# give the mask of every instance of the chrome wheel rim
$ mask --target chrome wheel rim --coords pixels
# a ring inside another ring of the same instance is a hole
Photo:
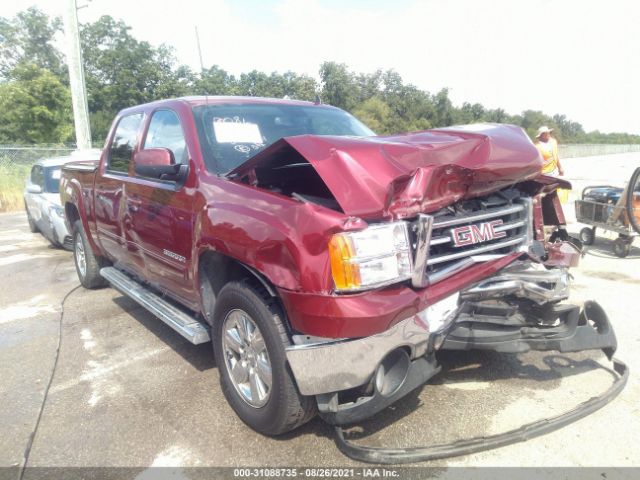
[[[80,274],[83,279],[86,275],[86,256],[81,236],[78,232],[75,240],[75,253],[76,263]]]
[[[265,405],[270,398],[272,382],[272,368],[264,339],[260,330],[257,325],[247,313],[239,309],[233,309],[227,315],[223,323],[222,340],[225,364],[230,379],[241,398],[251,407],[259,408]]]

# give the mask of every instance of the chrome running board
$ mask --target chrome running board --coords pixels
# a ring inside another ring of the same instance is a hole
[[[108,281],[115,289],[128,296],[153,314],[193,344],[201,344],[210,341],[210,335],[208,326],[176,307],[129,276],[114,267],[105,267],[100,270],[100,275]]]

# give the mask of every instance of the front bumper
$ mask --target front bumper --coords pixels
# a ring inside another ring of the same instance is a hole
[[[64,218],[53,215],[50,217],[51,227],[52,227],[51,232],[54,241],[66,249],[71,250],[72,248],[72,239],[67,228]]]
[[[286,355],[300,392],[304,395],[316,395],[321,416],[331,423],[339,425],[353,423],[371,416],[426,382],[440,370],[434,354],[440,348],[454,350],[487,349],[503,352],[522,352],[530,350],[557,350],[565,353],[601,348],[610,359],[617,348],[616,337],[604,311],[596,302],[586,302],[582,312],[577,306],[558,303],[569,296],[569,276],[563,268],[549,270],[538,264],[516,262],[498,273],[403,320],[384,332],[364,338],[326,341],[319,339],[315,343],[296,345],[287,348]]]
[[[315,395],[345,390],[360,386],[370,380],[377,367],[389,353],[403,348],[411,361],[421,357],[434,348],[433,341],[454,320],[458,307],[458,295],[453,295],[396,324],[387,331],[366,338],[333,341],[290,346],[285,351],[300,392],[305,395]]]

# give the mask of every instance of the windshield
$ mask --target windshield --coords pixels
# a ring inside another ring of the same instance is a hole
[[[60,165],[55,167],[44,167],[44,192],[49,193],[59,193],[59,189],[61,174],[61,169]]]
[[[307,134],[345,136],[374,136],[373,132],[348,113],[334,107],[322,106],[258,104],[244,104],[226,105],[207,105],[194,107],[193,111],[206,168],[213,173],[222,174],[231,171],[265,148],[283,137]]]

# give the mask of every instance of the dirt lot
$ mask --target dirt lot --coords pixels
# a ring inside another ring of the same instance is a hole
[[[244,426],[234,415],[221,394],[210,345],[192,346],[140,307],[110,288],[92,292],[79,288],[70,252],[51,248],[43,238],[28,232],[25,216],[21,213],[0,215],[0,426],[0,466],[20,465],[39,416],[45,390],[52,371],[61,327],[60,357],[30,452],[29,466],[337,466],[360,465],[343,456],[334,445],[332,430],[317,419],[294,433],[275,439],[263,437]],[[443,372],[431,382],[359,428],[370,435],[366,443],[403,446],[420,445],[506,430],[524,422],[557,414],[607,389],[612,377],[598,366],[607,360],[598,352],[576,355],[551,352],[508,355],[488,353],[442,354]],[[627,259],[617,259],[611,252],[612,236],[600,236],[574,272],[573,302],[597,298],[612,319],[619,341],[618,357],[628,363],[632,374],[624,392],[611,404],[587,418],[554,433],[506,448],[427,464],[444,473],[451,466],[640,466],[640,380],[640,330],[636,324],[640,302],[640,240]],[[640,154],[624,154],[606,157],[565,160],[568,176],[579,190],[583,185],[609,183],[622,186],[640,162]],[[576,233],[581,227],[572,222],[570,229]],[[574,212],[569,204],[567,211],[570,220]]]

